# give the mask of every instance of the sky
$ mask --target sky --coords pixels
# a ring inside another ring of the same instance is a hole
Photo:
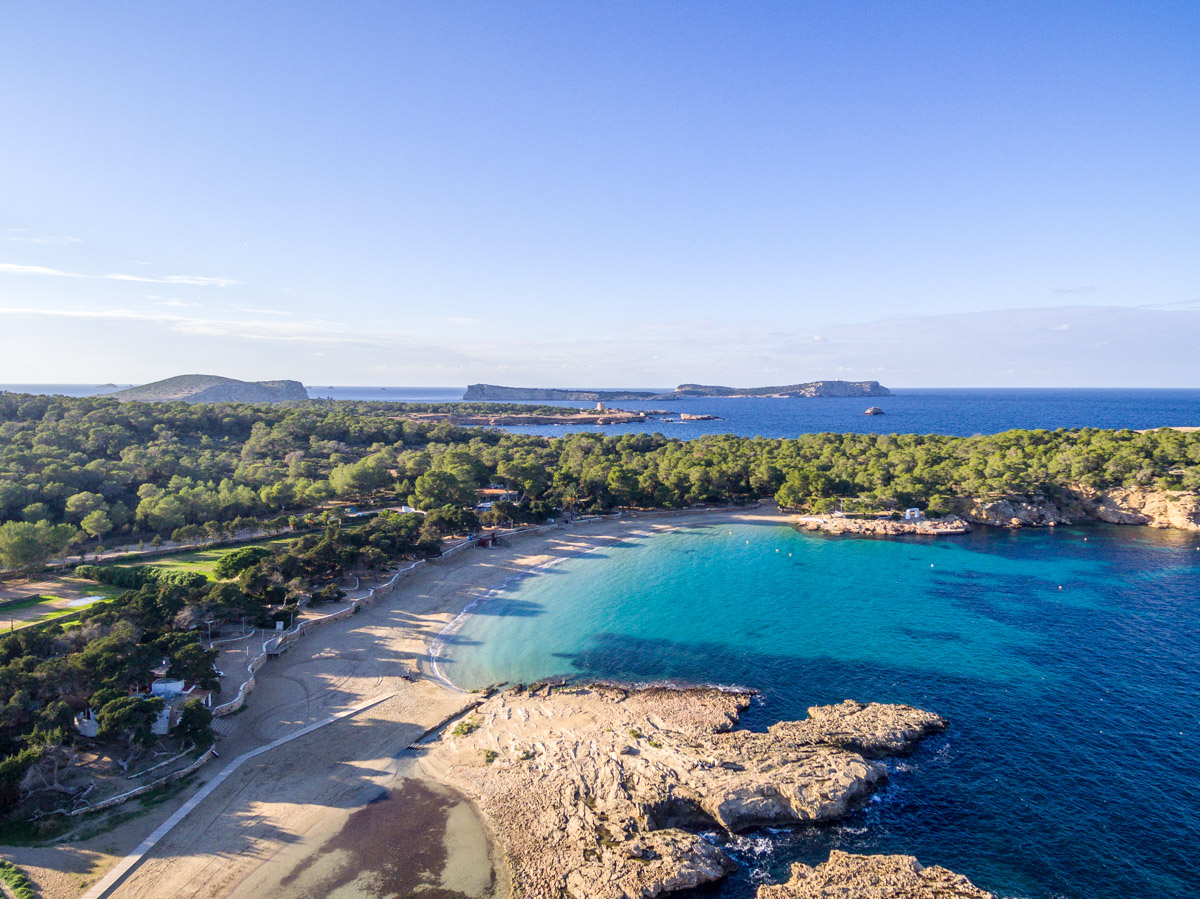
[[[136,383],[189,372],[323,384],[665,387],[687,381],[750,386],[835,378],[874,378],[890,386],[1200,386],[1200,4],[1193,2],[579,2],[567,3],[29,3],[0,5],[0,383]]]

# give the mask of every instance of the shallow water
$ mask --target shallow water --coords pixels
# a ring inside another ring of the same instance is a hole
[[[783,878],[791,860],[821,861],[832,847],[868,852],[905,852],[961,872],[997,894],[1028,897],[1182,897],[1200,894],[1200,789],[1194,774],[1200,743],[1200,538],[1114,526],[1017,532],[978,531],[960,538],[869,540],[803,534],[776,525],[709,526],[654,537],[626,539],[513,584],[482,604],[446,646],[441,664],[448,678],[466,687],[564,674],[646,680],[706,681],[759,687],[763,699],[743,719],[752,728],[803,715],[809,705],[848,698],[913,703],[948,716],[951,730],[892,766],[898,772],[876,801],[841,825],[741,836],[731,848],[745,864],[727,883],[696,895],[748,898],[758,883]]]

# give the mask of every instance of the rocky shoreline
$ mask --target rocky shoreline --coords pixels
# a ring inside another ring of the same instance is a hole
[[[1051,527],[1098,521],[1108,523],[1200,532],[1200,495],[1185,491],[1159,491],[1136,488],[1111,488],[1099,490],[1082,486],[1058,491],[1055,495],[1037,494],[958,498],[952,501],[954,512],[940,518],[909,520],[847,518],[834,515],[800,515],[795,526],[805,530],[864,536],[922,535],[935,536],[969,533],[972,524],[1011,529],[1030,527]]]
[[[737,868],[725,850],[694,832],[701,827],[733,833],[755,828],[837,820],[865,800],[887,774],[879,758],[909,752],[921,739],[944,730],[946,722],[935,714],[906,706],[849,702],[810,708],[806,720],[777,723],[761,734],[735,727],[752,694],[711,688],[682,689],[539,685],[526,690],[519,687],[492,696],[424,749],[424,763],[433,775],[469,796],[498,837],[509,865],[513,899],[633,899],[713,883]],[[887,895],[919,897],[926,894],[912,892]]]
[[[971,531],[969,523],[956,515],[949,515],[944,518],[909,520],[893,520],[889,518],[869,519],[856,519],[834,516],[800,516],[796,526],[804,530],[863,536],[883,536],[916,535],[935,536],[965,534]]]
[[[1200,495],[1184,491],[1162,491],[1137,488],[1111,488],[1100,490],[1080,486],[1060,491],[1054,497],[1043,494],[1019,495],[991,498],[968,498],[957,501],[955,513],[970,522],[997,527],[1013,528],[1067,525],[1090,521],[1195,531],[1200,531]]]
[[[756,899],[995,899],[995,895],[974,886],[967,878],[941,867],[924,867],[912,856],[855,855],[834,849],[827,861],[817,866],[798,864],[792,866],[790,880],[784,884],[759,887]]]

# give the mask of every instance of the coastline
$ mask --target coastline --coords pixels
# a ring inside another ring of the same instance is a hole
[[[788,525],[793,517],[765,507],[637,513],[616,519],[602,519],[509,538],[505,547],[465,551],[401,582],[395,591],[357,614],[326,626],[262,668],[245,712],[222,720],[218,749],[222,757],[197,773],[198,786],[213,779],[233,759],[326,717],[376,698],[382,701],[333,725],[266,752],[222,783],[152,849],[108,895],[123,897],[226,896],[289,846],[330,828],[330,818],[365,804],[396,781],[398,758],[410,747],[474,705],[480,699],[445,683],[435,670],[430,650],[445,630],[469,608],[517,578],[631,535],[648,535],[711,523],[751,521]],[[45,899],[75,899],[91,887],[196,792],[189,788],[93,837],[41,847],[13,847],[5,855],[29,872]]]

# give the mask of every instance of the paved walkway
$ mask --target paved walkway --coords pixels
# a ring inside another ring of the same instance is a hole
[[[373,699],[309,725],[276,740],[269,744],[247,752],[235,759],[220,771],[171,816],[89,890],[80,899],[100,899],[107,896],[142,859],[146,854],[192,811],[245,763],[249,760],[328,725],[379,704],[394,694],[389,694]]]

